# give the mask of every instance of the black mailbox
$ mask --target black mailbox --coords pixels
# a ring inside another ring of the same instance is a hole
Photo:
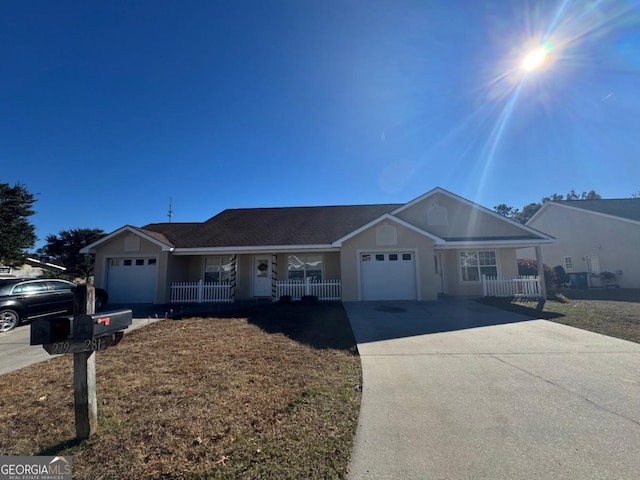
[[[72,317],[58,317],[60,318],[42,319],[35,319],[30,325],[31,330],[30,335],[30,345],[42,345],[54,343],[60,341],[64,341],[70,338],[73,322]]]
[[[132,323],[132,310],[118,310],[116,311],[79,315],[74,318],[72,331],[74,340],[89,340],[122,331],[128,328]]]

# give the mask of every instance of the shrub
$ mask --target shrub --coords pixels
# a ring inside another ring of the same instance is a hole
[[[560,303],[570,303],[570,301],[564,294],[560,293],[556,293],[554,296],[554,300]]]
[[[279,302],[283,304],[287,304],[291,303],[292,299],[291,295],[284,295],[280,297]]]
[[[537,261],[534,259],[518,259],[518,275],[538,275],[537,265]],[[555,271],[545,264],[543,264],[544,275],[545,281],[547,288],[551,288],[557,286],[557,276]]]
[[[304,304],[313,304],[318,303],[318,297],[314,295],[305,295],[301,297],[301,302]]]

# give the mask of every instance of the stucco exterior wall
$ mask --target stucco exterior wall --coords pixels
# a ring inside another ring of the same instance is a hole
[[[361,295],[359,277],[359,252],[364,251],[410,251],[415,252],[415,256],[417,275],[417,292],[418,300],[437,300],[437,287],[435,271],[433,240],[402,226],[397,225],[397,241],[395,245],[379,245],[376,241],[376,227],[382,224],[377,224],[343,243],[340,255],[340,259],[342,279],[342,301],[359,301]],[[391,221],[389,225],[396,225]]]
[[[251,275],[253,275],[253,255],[249,254],[238,255],[237,259],[236,288],[236,299],[248,299],[253,297],[252,287],[253,285]]]
[[[459,252],[468,250],[475,251],[495,251],[498,269],[498,275],[507,277],[518,275],[516,252],[515,248],[502,248],[498,249],[486,248],[480,249],[468,248],[470,249],[448,250],[443,251],[445,275],[445,294],[449,295],[474,296],[482,296],[482,286],[481,282],[475,283],[463,283],[461,279],[459,265]]]
[[[253,285],[254,263],[255,254],[238,254],[236,297],[238,299],[250,299],[254,297]],[[340,252],[306,252],[296,251],[295,254],[321,254],[323,257],[323,278],[328,279],[340,279]],[[288,278],[287,263],[287,257],[295,252],[281,252],[276,254],[276,269],[277,279],[284,280]],[[264,255],[266,255],[273,259],[271,252]]]
[[[168,255],[168,283],[170,284],[174,282],[185,282],[196,281],[199,279],[191,275],[191,263],[195,259],[200,257]]]
[[[168,273],[166,279],[166,302],[169,301],[171,282],[196,282],[202,279],[204,274],[204,258],[210,256],[221,256],[219,255],[206,255],[174,256],[168,255]],[[237,254],[236,299],[242,300],[254,298],[253,288],[254,262],[255,254]],[[323,259],[323,275],[325,279],[340,279],[340,252],[321,252]],[[278,253],[276,259],[276,265],[277,279],[287,279],[287,258],[290,253]],[[272,253],[266,253],[265,255],[272,259]],[[295,252],[299,253],[318,253],[316,252]]]
[[[100,246],[96,253],[94,277],[94,282],[96,287],[107,288],[108,263],[108,259],[113,258],[130,258],[153,257],[157,258],[157,263],[156,296],[155,303],[165,303],[168,293],[166,280],[166,276],[168,261],[168,252],[163,252],[160,246],[145,239],[128,232],[123,232]],[[139,247],[134,250],[129,250],[125,249],[125,239],[135,237],[139,238]]]
[[[434,194],[397,214],[398,217],[429,232],[442,238],[466,238],[470,237],[521,236],[525,238],[531,235],[517,225],[513,225],[504,219],[495,217],[478,207],[473,207],[455,199],[442,194]],[[446,225],[434,225],[434,219],[446,217]],[[440,213],[430,209],[440,208]],[[427,220],[431,211],[431,223]]]
[[[557,265],[565,266],[564,257],[572,257],[573,268],[567,272],[587,272],[586,256],[598,256],[601,271],[608,271],[616,274],[618,285],[623,288],[640,288],[640,224],[635,223],[551,204],[546,210],[529,222],[530,226],[556,237],[556,243],[542,246],[543,261],[552,268]],[[520,258],[529,252],[519,252]]]
[[[340,279],[341,275],[340,252],[325,252],[323,257],[324,261],[324,279]]]

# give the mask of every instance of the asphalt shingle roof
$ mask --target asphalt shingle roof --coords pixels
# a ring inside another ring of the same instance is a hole
[[[157,239],[177,248],[201,248],[290,245],[328,245],[373,220],[402,206],[402,204],[376,204],[371,205],[266,208],[234,209],[225,210],[203,223],[160,223],[145,225],[141,230]]]
[[[588,200],[568,200],[556,202],[556,203],[595,212],[614,216],[630,220],[640,221],[640,198],[629,198],[627,199],[610,199]]]

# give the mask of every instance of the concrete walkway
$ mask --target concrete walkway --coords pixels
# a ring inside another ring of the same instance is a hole
[[[357,339],[363,370],[363,391],[362,404],[350,468],[349,479],[640,479],[640,345],[541,320],[532,320],[470,301],[441,300],[437,302],[365,302],[344,304]]]

